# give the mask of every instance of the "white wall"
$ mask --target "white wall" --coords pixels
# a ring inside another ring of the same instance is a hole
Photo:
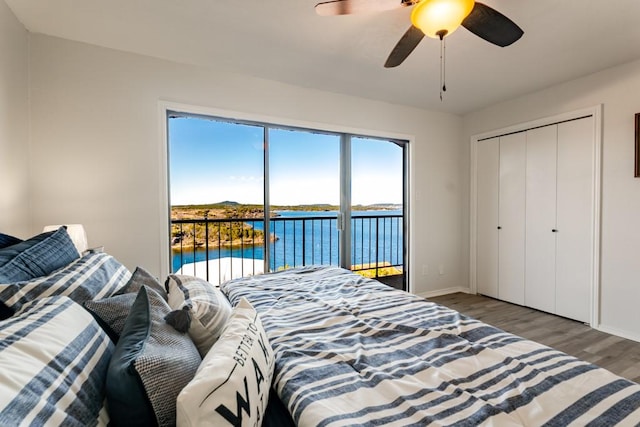
[[[640,264],[636,249],[640,247],[640,179],[633,178],[633,117],[640,109],[640,61],[621,66],[459,117],[317,91],[139,56],[40,35],[28,35],[2,1],[0,4],[0,161],[0,174],[5,190],[0,193],[0,230],[24,234],[25,229],[36,232],[47,223],[80,222],[87,226],[91,245],[101,245],[132,268],[139,264],[160,275],[164,254],[161,242],[167,227],[161,220],[165,190],[161,181],[163,165],[159,156],[162,137],[159,102],[167,101],[278,118],[293,123],[316,123],[327,128],[347,128],[413,135],[412,155],[413,292],[427,294],[468,285],[469,139],[471,135],[604,103],[602,206],[601,325],[606,330],[640,340],[640,310],[635,309],[640,297]],[[31,89],[30,108],[31,135],[30,176],[27,143],[29,138],[27,88]],[[441,264],[446,274],[437,274]],[[30,82],[25,80],[30,68]],[[422,275],[424,265],[429,274]],[[28,189],[32,195],[29,207]]]
[[[421,265],[429,265],[429,274],[415,276],[413,292],[420,293],[467,285],[466,263],[461,224],[467,220],[461,207],[467,197],[459,170],[466,166],[464,155],[467,143],[461,143],[461,117],[431,112],[286,85],[270,81],[184,65],[40,35],[32,35],[30,61],[33,221],[34,229],[48,223],[78,222],[86,225],[91,245],[102,245],[131,268],[140,265],[157,274],[163,273],[161,262],[165,254],[161,242],[168,228],[161,220],[165,190],[161,179],[165,165],[160,160],[159,147],[163,145],[159,103],[166,101],[278,118],[284,121],[317,123],[326,127],[370,130],[378,133],[414,135],[411,151],[413,161],[412,234],[414,270],[421,273]],[[436,274],[440,263],[445,275]]]
[[[15,17],[4,1],[0,1],[0,183],[2,187],[0,191],[0,232],[26,237],[29,232],[29,228],[28,163],[28,33]]]
[[[468,145],[470,136],[516,124],[596,105],[603,104],[602,214],[601,247],[601,329],[640,341],[640,312],[638,306],[640,292],[640,178],[633,178],[634,140],[634,115],[640,111],[640,61],[636,61],[522,97],[466,115],[463,119],[463,137]],[[469,168],[465,166],[462,170],[465,175],[462,179],[468,185],[463,192],[468,192]],[[469,162],[469,151],[465,162]],[[464,211],[469,209],[468,203]]]

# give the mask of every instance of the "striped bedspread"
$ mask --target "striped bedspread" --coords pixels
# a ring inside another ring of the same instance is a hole
[[[12,318],[0,322],[0,426],[84,426],[107,425],[108,417],[103,405],[105,381],[109,361],[114,349],[110,339],[85,309],[65,296],[54,296],[29,302]]]
[[[16,313],[12,316],[0,322],[0,426],[81,426],[108,425],[109,419],[104,403],[106,372],[114,347],[108,336],[100,327],[91,314],[80,305],[85,301],[110,296],[126,284],[131,275],[128,269],[110,255],[103,253],[90,253],[47,276],[14,283],[0,284],[0,303]]]
[[[255,306],[259,313],[276,356],[274,387],[299,426],[411,425],[582,426],[636,425],[640,423],[640,386],[595,366],[542,345],[510,334],[413,295],[397,290],[335,267],[308,267],[226,282],[221,287],[234,305],[244,296]]]

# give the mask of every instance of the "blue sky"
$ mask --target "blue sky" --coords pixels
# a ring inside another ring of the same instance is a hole
[[[170,192],[172,205],[214,203],[226,200],[249,204],[263,204],[263,128],[259,126],[234,124],[197,118],[178,118],[170,120],[169,131]],[[291,130],[271,129],[269,134],[270,154],[270,197],[272,205],[321,204],[339,205],[339,136]],[[390,142],[368,139],[354,138],[352,145],[352,204],[402,203],[402,149]]]

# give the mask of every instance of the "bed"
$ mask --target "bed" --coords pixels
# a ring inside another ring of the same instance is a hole
[[[259,314],[275,355],[274,389],[296,424],[306,426],[405,425],[497,425],[501,426],[542,425],[638,425],[640,421],[640,386],[598,367],[542,345],[510,334],[437,304],[336,267],[313,266],[225,282],[220,286],[233,305],[245,297]]]
[[[64,227],[23,241],[0,233],[0,425],[158,425],[327,426],[392,425],[604,426],[640,424],[640,386],[598,367],[539,344],[514,336],[437,304],[333,266],[312,266],[228,281],[219,288],[193,276],[171,275],[160,280],[138,266],[132,273],[110,254],[99,251],[78,252],[66,231]]]

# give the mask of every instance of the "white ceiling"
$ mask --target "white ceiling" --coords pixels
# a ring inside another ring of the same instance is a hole
[[[390,51],[409,26],[410,8],[363,15],[321,17],[314,14],[314,0],[4,0],[29,31],[185,63],[217,68],[316,89],[434,110],[463,114],[503,100],[640,58],[640,0],[487,0],[483,1],[515,21],[525,32],[523,38],[510,47],[500,48],[486,42],[461,28],[447,38],[446,82],[448,90],[442,103],[439,98],[439,41],[426,37],[408,59],[397,68],[385,69],[383,65]]]

